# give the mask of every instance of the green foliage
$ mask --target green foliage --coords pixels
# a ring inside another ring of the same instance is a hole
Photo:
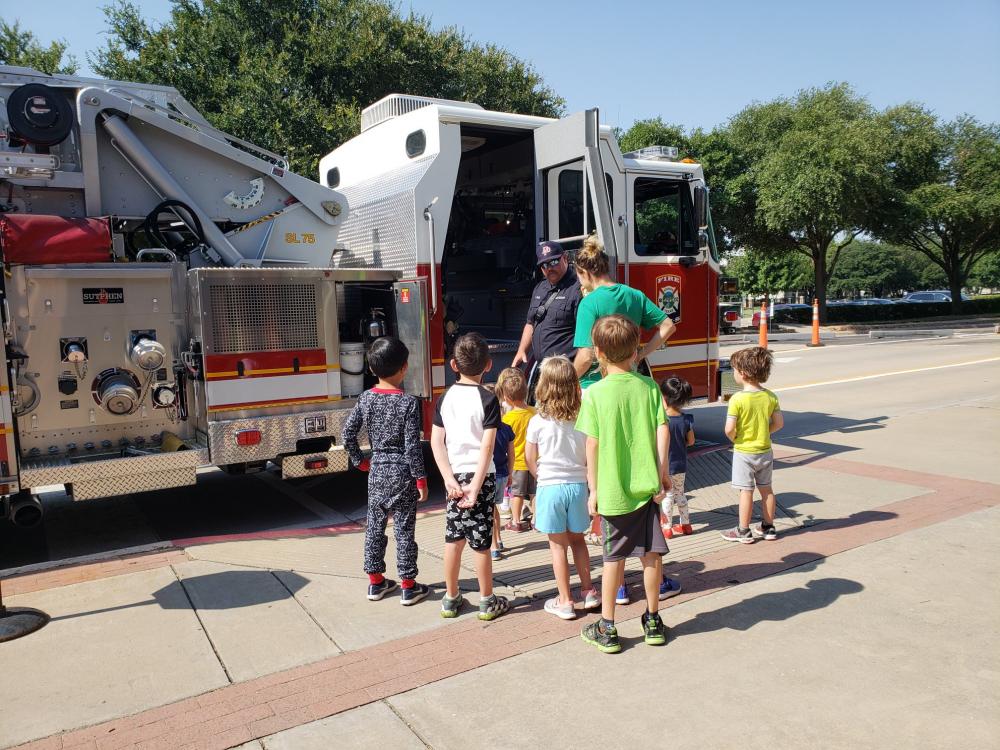
[[[977,263],[985,257],[1000,250],[1000,125],[983,125],[970,117],[961,117],[949,123],[940,124],[931,116],[909,123],[900,142],[911,150],[900,149],[894,160],[900,167],[894,178],[891,204],[881,217],[880,235],[890,241],[906,246],[939,266],[946,276],[957,312],[959,292]]]
[[[453,27],[434,32],[427,17],[415,15],[404,16],[387,0],[174,0],[170,19],[159,28],[149,25],[137,4],[121,0],[105,10],[110,32],[106,46],[93,55],[92,64],[99,74],[112,78],[173,85],[218,128],[288,156],[294,171],[313,176],[320,157],[359,132],[360,109],[392,92],[474,101],[491,109],[550,116],[561,114],[564,104],[530,65],[497,46],[474,43]]]
[[[730,258],[726,267],[726,274],[737,278],[740,291],[744,293],[773,295],[781,291],[797,291],[810,289],[812,281],[808,260],[803,256],[794,252],[772,253],[750,250]]]
[[[642,148],[655,145],[674,146],[678,147],[681,154],[690,153],[689,145],[682,126],[666,123],[659,117],[637,121],[625,132],[619,135],[619,142],[620,150],[624,153],[638,150]]]
[[[22,30],[17,20],[12,24],[0,19],[0,64],[6,65],[30,67],[48,74],[74,74],[79,67],[73,55],[65,55],[67,44],[60,40],[52,42],[48,47],[43,47],[32,31]]]
[[[969,278],[970,285],[981,288],[985,287],[993,289],[1000,288],[1000,253],[990,253],[979,260],[973,268]]]
[[[842,250],[875,221],[887,191],[891,129],[864,98],[855,94],[847,84],[833,84],[821,89],[802,90],[794,99],[751,105],[735,116],[728,125],[728,143],[733,152],[727,175],[728,204],[724,222],[737,244],[765,252],[800,252],[812,260],[816,295],[820,300],[820,319],[825,319],[826,283],[837,265]]]
[[[885,297],[899,292],[910,291],[920,286],[919,278],[914,268],[905,262],[903,256],[897,248],[880,243],[865,241],[856,241],[843,250],[839,263],[829,282],[828,291],[837,297],[856,296],[862,291],[876,297]]]

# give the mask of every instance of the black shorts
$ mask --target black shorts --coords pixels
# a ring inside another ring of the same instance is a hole
[[[661,526],[659,504],[651,500],[631,513],[615,516],[601,516],[601,523],[603,539],[603,561],[608,562],[622,560],[630,556],[641,557],[648,553],[664,555],[669,551]]]
[[[465,539],[472,550],[481,551],[488,549],[492,542],[494,503],[496,488],[495,474],[488,474],[472,508],[458,508],[458,500],[448,500],[446,507],[446,525],[445,542],[457,542]],[[470,483],[474,475],[473,473],[459,473],[454,476],[459,484],[464,486]]]

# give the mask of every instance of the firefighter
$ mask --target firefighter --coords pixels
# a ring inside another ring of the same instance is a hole
[[[546,240],[538,245],[536,251],[537,266],[544,277],[535,287],[517,352],[511,365],[515,367],[532,362],[532,375],[529,379],[529,386],[533,385],[535,371],[538,363],[548,356],[565,355],[572,361],[576,353],[573,343],[577,310],[581,297],[579,281],[575,272],[570,266],[566,252],[560,243]]]

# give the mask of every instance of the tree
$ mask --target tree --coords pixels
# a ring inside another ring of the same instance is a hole
[[[0,19],[0,64],[6,65],[30,67],[48,74],[74,74],[79,67],[73,55],[65,55],[67,44],[61,40],[54,41],[47,47],[43,47],[34,34],[30,31],[21,29],[19,22],[9,23]]]
[[[915,154],[903,151],[897,154],[896,162],[904,168],[904,178],[896,177],[890,210],[885,213],[879,234],[887,240],[903,245],[922,255],[942,269],[951,292],[953,313],[961,312],[961,290],[975,265],[990,253],[1000,251],[1000,126],[981,124],[971,117],[963,116],[949,123],[939,124],[931,116],[913,127],[907,141],[929,144]]]
[[[105,47],[96,52],[91,61],[97,72],[110,78],[173,85],[218,128],[289,157],[293,170],[314,175],[319,157],[358,133],[361,108],[393,92],[475,101],[484,107],[552,117],[562,112],[564,104],[530,65],[497,46],[474,43],[454,28],[433,31],[427,18],[411,14],[405,18],[386,0],[174,0],[169,21],[155,28],[146,23],[138,5],[123,0],[105,9],[110,33]]]
[[[684,133],[682,126],[665,122],[659,117],[636,121],[626,132],[617,134],[621,152],[626,153],[653,145],[676,146],[682,155],[688,155],[690,151],[688,140]]]
[[[994,290],[1000,288],[1000,253],[990,253],[978,261],[969,277],[969,281],[976,286],[980,288],[987,288]]]
[[[898,249],[886,244],[868,241],[856,241],[842,251],[839,264],[831,276],[828,288],[830,292],[839,296],[866,291],[877,297],[884,297],[896,292],[913,289],[919,284],[919,278],[913,266],[904,262],[904,258]]]
[[[820,319],[826,321],[826,284],[843,251],[863,231],[874,223],[886,195],[887,165],[891,131],[866,100],[856,95],[846,83],[802,91],[793,99],[748,106],[731,120],[721,141],[731,150],[726,167],[726,198],[724,223],[735,244],[764,252],[797,252],[812,260],[815,293],[820,305]]]
[[[808,261],[800,254],[792,252],[772,253],[749,250],[742,253],[733,255],[726,264],[726,274],[736,277],[741,292],[752,294],[760,294],[773,295],[778,292],[802,291],[810,288],[811,274]]]

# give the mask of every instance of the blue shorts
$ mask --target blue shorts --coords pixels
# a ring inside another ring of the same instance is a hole
[[[508,477],[504,475],[497,475],[496,480],[496,492],[494,498],[495,505],[499,506],[503,504]]]
[[[535,527],[537,531],[547,534],[555,534],[569,532],[583,534],[591,527],[591,520],[587,507],[588,491],[586,482],[566,484],[548,485],[538,487],[536,493],[536,504]]]

